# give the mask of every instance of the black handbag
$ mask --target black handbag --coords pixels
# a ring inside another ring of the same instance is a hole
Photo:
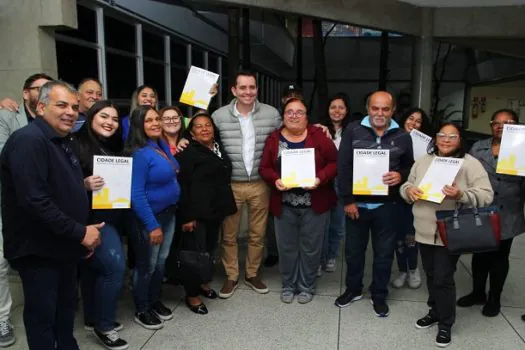
[[[438,232],[443,243],[448,249],[450,253],[456,254],[471,253],[476,253],[492,251],[499,249],[501,237],[501,221],[497,206],[491,206],[478,209],[476,197],[466,192],[469,201],[473,204],[473,208],[464,208],[460,203],[456,203],[456,210],[440,211],[436,211],[437,225]]]
[[[193,232],[184,232],[182,240],[181,248],[178,253],[178,259],[179,269],[182,276],[183,280],[189,280],[197,282],[200,284],[208,283],[212,279],[214,266],[213,265],[212,257],[205,251],[206,233],[204,225],[197,223],[196,227]],[[195,235],[196,245],[196,250],[188,250],[184,249],[184,240],[186,235]]]

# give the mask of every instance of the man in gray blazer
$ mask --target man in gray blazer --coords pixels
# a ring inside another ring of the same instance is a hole
[[[0,110],[0,152],[1,152],[7,140],[13,132],[25,126],[33,120],[36,116],[36,109],[40,88],[44,84],[53,79],[49,76],[42,73],[38,73],[27,78],[23,86],[23,104],[19,106],[18,111],[13,112],[7,109]],[[9,318],[12,301],[10,292],[8,276],[9,266],[7,261],[4,257],[3,242],[3,234],[0,234],[0,347],[5,347],[14,344],[16,340],[14,334]],[[0,231],[2,228],[2,222],[0,219]]]

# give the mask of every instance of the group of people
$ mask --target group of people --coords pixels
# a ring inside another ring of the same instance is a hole
[[[147,329],[159,329],[174,315],[162,302],[162,280],[172,277],[184,286],[186,307],[197,314],[209,313],[201,297],[230,299],[239,285],[238,236],[242,206],[248,209],[248,248],[243,282],[257,293],[269,293],[259,274],[267,238],[267,267],[278,263],[282,281],[281,302],[307,304],[314,298],[317,278],[325,271],[334,272],[341,241],[345,236],[346,290],[334,303],[341,309],[363,298],[365,257],[370,234],[374,253],[373,280],[369,290],[375,315],[386,318],[390,312],[387,300],[389,286],[418,288],[422,283],[417,261],[420,253],[429,293],[429,313],[415,322],[418,329],[439,325],[435,343],[442,347],[450,345],[456,305],[466,307],[482,303],[484,316],[496,316],[500,310],[500,298],[509,267],[509,254],[513,237],[525,230],[523,208],[525,189],[523,178],[495,173],[503,125],[519,122],[512,110],[499,110],[491,120],[492,138],[477,142],[467,154],[465,135],[460,127],[449,122],[432,132],[427,114],[417,107],[395,119],[395,97],[381,90],[368,96],[366,117],[352,121],[347,96],[339,93],[329,100],[326,116],[321,124],[310,124],[310,112],[298,88],[291,86],[283,96],[281,110],[257,101],[257,77],[250,71],[239,71],[230,89],[235,99],[212,114],[202,110],[186,119],[177,105],[158,109],[158,96],[153,86],[139,86],[133,94],[130,114],[124,117],[110,100],[102,100],[102,85],[95,79],[86,79],[76,88],[41,73],[30,76],[23,85],[23,105],[6,98],[0,104],[0,132],[3,253],[0,257],[0,346],[8,346],[16,341],[9,321],[10,297],[7,275],[9,265],[19,272],[25,294],[24,319],[29,349],[79,349],[72,332],[78,293],[82,300],[85,327],[108,349],[126,349],[130,345],[118,335],[123,326],[116,320],[117,303],[126,274],[126,260],[132,272],[132,290],[135,307],[134,321]],[[498,251],[472,255],[473,293],[456,300],[454,274],[459,256],[450,254],[437,234],[435,211],[455,208],[456,203],[474,205],[496,205],[501,208],[503,237]],[[104,188],[104,179],[93,171],[94,156],[123,156],[132,158],[131,209],[92,209],[92,193]],[[353,195],[354,149],[389,149],[390,163],[382,182],[389,187],[388,196]],[[465,159],[454,183],[442,189],[446,199],[440,204],[423,201],[418,186],[435,156]],[[316,181],[308,188],[288,188],[281,177],[283,150],[314,148]],[[209,286],[210,278],[186,272],[176,258],[181,249],[214,256],[218,241],[226,278],[218,293]],[[409,132],[415,128],[433,137],[426,155],[414,162],[412,141]],[[390,282],[394,253],[400,273]],[[128,252],[123,249],[122,236],[127,236]],[[487,297],[486,282],[490,274],[490,289]]]

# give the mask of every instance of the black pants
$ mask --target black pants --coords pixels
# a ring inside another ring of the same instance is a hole
[[[490,295],[498,299],[500,298],[507,275],[509,271],[509,257],[513,239],[513,238],[500,241],[500,246],[498,250],[493,252],[477,253],[472,255],[473,290],[477,294],[485,294],[486,286],[487,279],[490,274]]]
[[[65,350],[79,350],[78,345],[73,335],[75,313],[77,272],[77,262],[68,262],[32,257],[19,259],[12,265],[18,271],[22,281],[25,302],[23,316],[29,350],[48,350],[52,349]]]
[[[181,232],[182,246],[184,250],[196,251],[198,243],[196,237],[198,236],[205,237],[205,241],[201,242],[205,251],[211,255],[213,254],[217,243],[221,221],[219,220],[204,220],[202,221],[197,221],[195,232]],[[187,297],[195,297],[199,295],[201,281],[190,276],[183,276],[182,280]],[[197,235],[197,230],[200,230],[199,235]],[[211,281],[204,281],[205,284]]]
[[[459,257],[459,255],[450,255],[446,247],[422,244],[420,244],[420,251],[423,268],[427,277],[427,285],[429,296],[427,303],[430,308],[430,314],[435,316],[438,320],[439,329],[450,329],[455,322],[456,310],[456,288],[454,279],[454,275]]]

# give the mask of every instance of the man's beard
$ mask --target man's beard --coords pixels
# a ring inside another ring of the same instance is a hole
[[[34,99],[30,97],[29,101],[28,102],[28,108],[30,112],[31,112],[35,115],[37,115],[36,108],[38,103],[38,99]]]

